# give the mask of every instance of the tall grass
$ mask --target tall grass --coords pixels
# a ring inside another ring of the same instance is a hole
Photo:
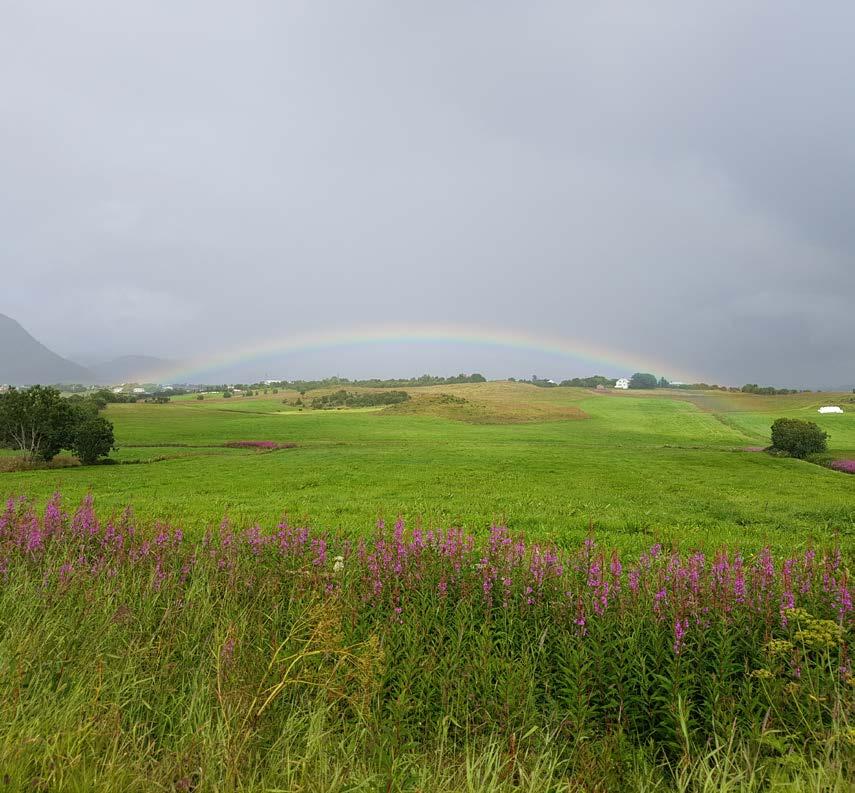
[[[177,527],[138,528],[130,511],[102,523],[89,499],[67,515],[57,495],[40,514],[26,501],[9,501],[0,522],[0,780],[10,790],[420,790],[850,790],[855,747],[850,647],[853,617],[846,562],[834,550],[812,549],[791,559],[721,549],[711,556],[655,546],[637,559],[625,559],[590,540],[573,552],[528,543],[495,526],[483,541],[456,529],[430,532],[379,526],[373,538],[354,542],[283,524],[270,531],[233,529],[226,520],[200,542],[188,541]]]

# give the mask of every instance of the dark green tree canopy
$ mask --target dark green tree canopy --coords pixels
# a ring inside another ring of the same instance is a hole
[[[102,457],[106,457],[114,447],[113,424],[103,417],[98,415],[82,416],[82,418],[73,429],[70,448],[84,465],[93,465]]]
[[[0,441],[4,445],[18,450],[31,459],[51,460],[62,448],[68,448],[71,430],[74,423],[75,411],[72,405],[54,388],[39,386],[21,390],[13,388],[0,396]]]
[[[785,452],[794,457],[803,458],[810,454],[820,453],[826,451],[828,436],[816,423],[798,419],[782,418],[777,420],[772,424],[771,431],[772,447],[776,450]]]
[[[12,389],[0,395],[0,445],[15,449],[30,459],[49,461],[62,449],[73,450],[84,463],[90,463],[107,454],[113,446],[113,428],[110,422],[99,415],[100,400],[80,397],[65,399],[57,389],[37,385],[26,389]]]
[[[632,389],[655,389],[658,385],[658,381],[655,375],[648,373],[635,372],[630,379],[629,387]]]

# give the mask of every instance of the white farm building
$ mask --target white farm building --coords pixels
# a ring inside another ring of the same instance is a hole
[[[629,388],[629,378],[619,378],[615,384],[615,388],[619,389],[623,389],[625,390]]]
[[[837,406],[823,406],[818,409],[819,414],[841,414],[844,412],[841,407]]]

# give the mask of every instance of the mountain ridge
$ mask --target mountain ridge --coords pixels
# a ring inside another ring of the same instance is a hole
[[[90,369],[60,356],[33,337],[19,322],[0,312],[0,384],[17,385],[73,383],[90,384],[96,382],[95,375]]]

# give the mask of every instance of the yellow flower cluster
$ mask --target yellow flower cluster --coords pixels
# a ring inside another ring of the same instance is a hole
[[[780,655],[787,655],[792,651],[794,647],[792,643],[786,640],[775,639],[768,642],[766,646],[768,652],[773,656]]]
[[[786,610],[786,617],[799,623],[799,629],[795,633],[793,638],[798,642],[808,647],[819,649],[835,647],[842,642],[844,634],[844,628],[831,620],[816,619],[806,610],[799,608]],[[770,645],[778,642],[770,642]]]
[[[816,649],[836,647],[843,640],[843,627],[830,620],[813,620],[809,621],[806,628],[799,630],[794,634],[794,639]]]

